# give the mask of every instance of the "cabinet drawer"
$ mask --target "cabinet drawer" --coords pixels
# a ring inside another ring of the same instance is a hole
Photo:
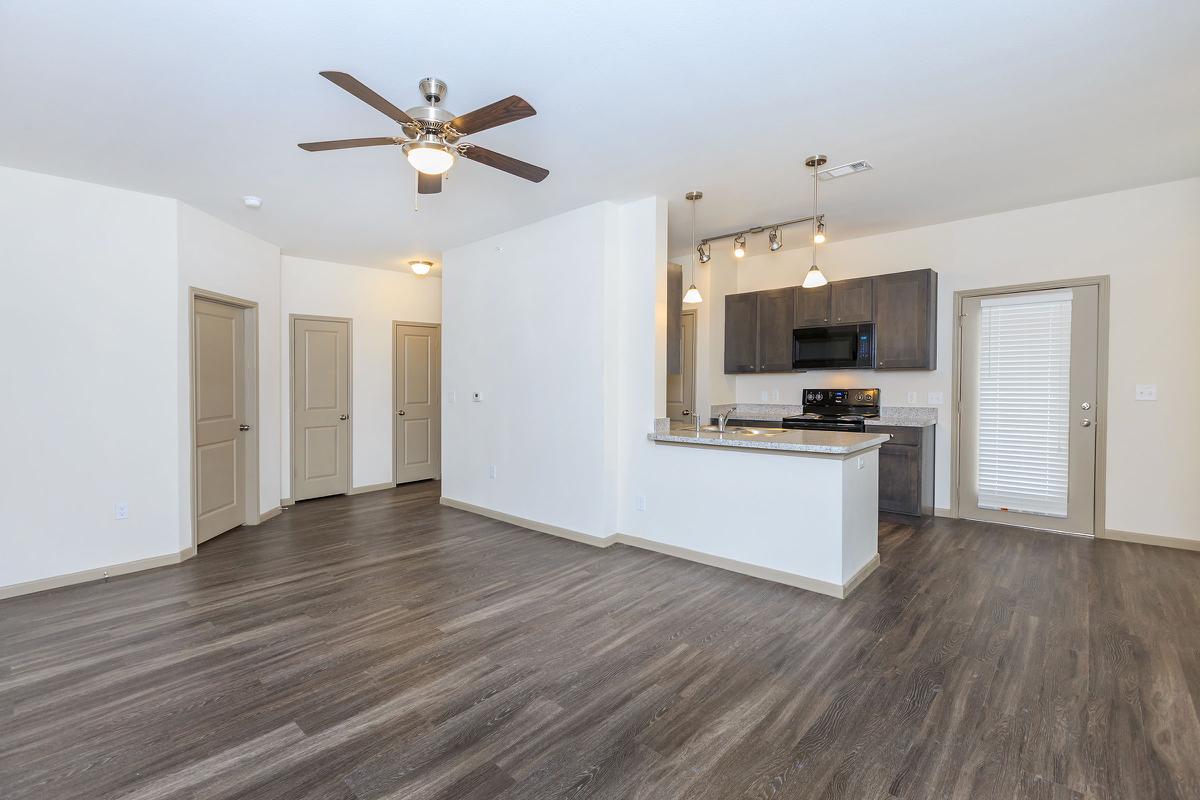
[[[867,433],[882,433],[891,434],[893,438],[888,444],[897,445],[917,445],[921,444],[922,428],[905,426],[881,426],[871,425],[867,427]]]

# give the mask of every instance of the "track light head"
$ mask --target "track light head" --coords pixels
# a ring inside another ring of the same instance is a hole
[[[818,217],[813,239],[814,244],[821,244],[825,242],[826,238],[824,216],[822,215]]]
[[[777,227],[771,230],[768,235],[769,241],[769,250],[773,252],[778,251],[782,246],[782,231]]]
[[[697,248],[699,262],[703,264],[708,263],[711,259],[711,245],[706,242],[702,242]]]
[[[737,258],[741,258],[745,256],[745,245],[746,241],[744,232],[735,238],[733,255]]]

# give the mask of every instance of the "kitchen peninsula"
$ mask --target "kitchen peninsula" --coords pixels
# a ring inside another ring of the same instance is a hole
[[[659,449],[660,467],[672,475],[689,476],[671,485],[671,496],[662,498],[651,511],[656,525],[676,543],[682,556],[840,598],[844,597],[878,566],[878,454],[888,434],[829,431],[792,431],[731,427],[724,432],[671,426],[662,419],[648,437]]]

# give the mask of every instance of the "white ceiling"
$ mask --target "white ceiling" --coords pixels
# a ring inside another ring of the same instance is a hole
[[[876,171],[822,185],[832,236],[842,238],[950,220],[1200,174],[1200,9],[1196,0],[1030,2],[834,3],[626,0],[421,3],[246,0],[213,2],[9,0],[0,4],[0,164],[176,197],[280,245],[287,254],[388,267],[598,200],[664,195],[671,199],[672,252],[687,248],[686,190],[701,188],[700,235],[808,213],[812,195],[801,161],[811,151],[828,152],[831,164],[869,158]],[[532,103],[539,115],[471,138],[479,144],[549,168],[551,176],[540,186],[461,160],[443,192],[412,212],[413,175],[398,148],[371,148],[312,154],[297,149],[299,141],[396,134],[394,123],[316,75],[326,69],[346,70],[403,108],[418,104],[417,79],[432,74],[449,82],[447,107],[459,114],[515,92]],[[244,193],[265,198],[261,211],[242,208]]]

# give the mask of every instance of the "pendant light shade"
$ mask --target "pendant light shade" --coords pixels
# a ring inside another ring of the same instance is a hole
[[[817,246],[825,241],[823,217],[818,213],[818,190],[819,180],[818,169],[827,162],[827,156],[819,154],[806,158],[805,165],[813,169],[813,209],[812,220],[813,224],[812,239],[812,265],[802,281],[802,288],[817,288],[825,285],[829,282],[817,265]]]
[[[817,288],[825,285],[829,282],[814,262],[806,274],[802,283],[802,288]]]
[[[691,304],[700,304],[703,300],[702,296],[695,283],[695,264],[698,252],[701,257],[701,261],[705,263],[708,259],[704,257],[704,251],[696,246],[695,225],[695,216],[696,202],[703,197],[703,193],[699,191],[690,191],[684,197],[691,203],[692,252],[691,259],[693,281],[683,297],[681,302]]]

